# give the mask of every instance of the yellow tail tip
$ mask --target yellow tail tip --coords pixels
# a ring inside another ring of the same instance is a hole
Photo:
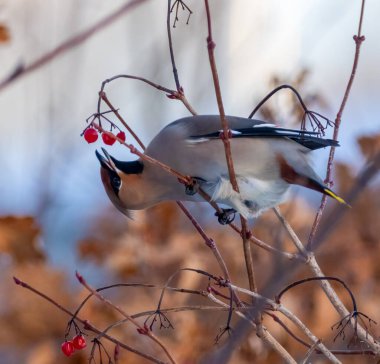
[[[337,195],[331,190],[327,188],[324,188],[324,192],[328,195],[336,200],[340,203],[344,204],[350,208],[352,207],[342,198]]]

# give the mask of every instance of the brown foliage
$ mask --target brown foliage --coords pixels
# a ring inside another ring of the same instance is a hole
[[[71,310],[88,294],[84,291],[75,292],[67,286],[65,274],[56,270],[47,264],[40,241],[41,230],[32,217],[7,216],[0,219],[0,248],[9,258],[0,282],[2,292],[6,292],[1,301],[4,308],[0,317],[0,341],[23,353],[20,357],[28,364],[61,362],[60,344],[63,340],[66,324],[69,318],[47,302],[13,284],[11,276],[15,274]],[[174,203],[168,203],[136,214],[133,221],[127,220],[114,210],[104,211],[93,223],[90,235],[78,244],[78,253],[81,258],[108,270],[117,282],[137,282],[164,285],[169,276],[180,268],[190,267],[205,270],[216,275],[221,275],[219,266],[202,240]],[[357,297],[360,309],[375,318],[380,316],[376,299],[380,294],[379,287],[380,272],[378,263],[380,227],[376,222],[380,220],[379,185],[375,184],[365,190],[321,251],[319,258],[326,274],[333,274],[345,280]],[[214,339],[226,322],[227,313],[223,311],[184,311],[167,315],[176,329],[153,329],[180,363],[195,363],[205,354],[214,348]],[[344,349],[347,342],[332,343],[331,325],[338,320],[338,316],[315,281],[287,293],[282,302],[306,322],[312,331],[328,345]],[[214,238],[228,266],[234,283],[241,286],[246,285],[241,242],[238,236],[227,228],[219,226],[213,218],[206,233]],[[156,309],[160,292],[157,288],[120,287],[104,293],[130,314]],[[293,250],[290,240],[272,212],[266,212],[257,222],[254,230],[257,237],[281,249]],[[269,363],[278,361],[277,356],[252,334],[234,355],[233,363]],[[301,238],[306,238],[313,219],[312,209],[300,199],[294,199],[282,207],[282,211]],[[253,247],[255,268],[259,278],[259,288],[274,271],[285,269],[289,262]],[[121,317],[93,298],[79,315],[103,329]],[[160,351],[153,347],[128,323],[111,329],[110,333],[130,345],[160,357]],[[167,291],[161,308],[212,304],[201,296]],[[264,323],[294,356],[306,350],[291,338],[272,318],[264,316]],[[209,280],[192,272],[181,272],[169,285],[196,290],[205,290]],[[348,165],[338,164],[336,170],[337,189],[343,196],[353,184],[355,174]],[[372,155],[378,146],[379,136],[361,137],[358,141],[364,156]],[[144,363],[135,355],[121,350],[121,362]],[[74,354],[70,362],[83,364],[86,360],[86,352]],[[349,308],[350,300],[340,287],[335,288]],[[368,358],[354,357],[349,362],[365,362]],[[302,337],[301,333],[284,318],[289,328]],[[104,342],[111,354],[114,346]],[[308,276],[308,272],[302,272],[302,277]],[[225,289],[217,288],[226,295]]]

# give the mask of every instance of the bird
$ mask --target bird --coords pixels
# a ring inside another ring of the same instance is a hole
[[[336,140],[321,138],[317,132],[283,128],[264,121],[234,116],[226,116],[229,129],[231,152],[239,192],[235,191],[230,182],[224,147],[221,137],[222,133],[219,115],[197,115],[179,119],[165,126],[152,140],[143,153],[165,164],[182,174],[193,178],[199,187],[209,195],[214,202],[230,207],[217,214],[219,222],[223,224],[231,222],[231,215],[237,212],[247,219],[259,216],[263,211],[275,207],[285,201],[289,188],[293,183],[319,192],[345,204],[344,200],[327,187],[311,166],[310,151],[328,147],[336,147],[340,145]],[[102,148],[104,156],[96,150],[96,155],[100,163],[100,174],[106,193],[117,209],[127,216],[131,217],[131,210],[143,210],[164,201],[205,201],[201,196],[179,182],[177,178],[160,167],[141,158],[134,161],[121,161],[108,154],[106,150]]]

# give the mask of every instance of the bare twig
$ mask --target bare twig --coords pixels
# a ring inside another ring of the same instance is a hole
[[[212,35],[211,15],[209,7],[208,0],[205,0],[206,13],[207,17],[208,33],[207,42],[207,46],[214,85],[216,98],[219,111],[222,128],[223,132],[221,136],[224,145],[226,158],[230,181],[233,188],[236,192],[239,192],[239,188],[238,186],[232,158],[230,140],[230,132],[224,109],[218,74],[215,59],[214,52],[215,44],[213,40]]]
[[[235,290],[252,296],[261,301],[259,302],[265,302],[266,304],[270,304],[272,310],[279,311],[289,319],[305,333],[313,343],[319,342],[318,348],[331,362],[336,363],[341,363],[331,352],[331,351],[326,348],[320,341],[297,316],[281,304],[269,299],[255,293],[242,288],[231,285]]]
[[[121,139],[117,137],[113,134],[103,129],[99,124],[92,120],[92,125],[100,132],[104,134],[108,134],[112,138],[116,139],[119,142],[124,145],[129,149],[131,153],[138,156],[142,159],[161,168],[178,179],[179,180],[186,185],[191,184],[192,182],[192,177],[185,176],[175,170],[169,166],[143,153],[139,151],[131,144],[126,143]]]
[[[358,33],[353,38],[355,42],[355,54],[352,69],[340,107],[335,120],[335,125],[333,135],[333,139],[337,140],[339,135],[339,131],[341,123],[341,119],[355,78],[359,59],[361,45],[365,38],[361,33],[364,12],[365,6],[365,0],[362,0],[360,16],[358,28]],[[309,237],[307,247],[308,251],[313,249],[313,241],[321,220],[322,214],[326,205],[327,199],[326,195],[323,195],[320,206],[315,218]],[[325,181],[328,185],[331,184],[332,168],[333,163],[335,154],[335,148],[333,145],[330,150]]]
[[[250,234],[249,239],[250,242],[265,250],[269,252],[288,259],[291,260],[299,260],[303,261],[305,260],[302,255],[291,253],[277,249],[259,239],[252,234]],[[241,229],[234,224],[230,222],[229,226],[240,235],[241,235]]]
[[[316,337],[300,319],[286,308],[282,305],[278,305],[276,309],[280,312],[290,320],[302,330],[308,337],[312,342],[326,357],[330,362],[338,364],[342,362],[322,343],[320,339]]]
[[[154,285],[154,284],[132,283],[117,283],[119,284],[114,284],[102,287],[96,289],[97,292],[99,292],[110,289],[119,287],[136,288],[152,288],[161,289],[161,291],[164,287]],[[201,295],[202,293],[201,291],[191,290],[180,288],[170,287],[168,286],[164,288],[167,290],[183,293],[196,294]],[[78,307],[73,316],[74,320],[84,306],[93,295],[91,292],[81,303]]]
[[[79,34],[69,39],[31,63],[29,65],[20,67],[4,80],[0,84],[0,92],[2,91],[12,83],[24,76],[44,66],[53,60],[76,47],[104,28],[111,24],[119,18],[137,6],[145,2],[147,0],[130,0],[112,13],[102,19],[98,22]]]
[[[228,271],[228,269],[218,249],[217,248],[215,241],[207,236],[207,235],[201,226],[191,213],[186,209],[182,202],[177,202],[178,205],[191,222],[198,232],[203,239],[206,245],[210,248],[218,262],[222,270],[224,276],[227,280],[231,281],[230,275]]]
[[[256,113],[274,94],[283,89],[289,89],[295,94],[301,105],[305,113],[308,110],[301,96],[295,88],[290,85],[285,84],[280,86],[279,86],[274,89],[260,101],[247,118],[252,118]]]
[[[285,84],[279,86],[274,89],[260,101],[248,117],[252,118],[259,109],[276,93],[283,89],[290,89],[296,96],[301,106],[304,111],[304,113],[301,124],[301,129],[306,130],[306,122],[309,121],[313,130],[314,131],[318,131],[319,134],[325,135],[325,129],[329,126],[331,126],[335,124],[330,120],[324,116],[317,112],[308,110],[301,96],[297,90],[293,87],[289,85]],[[321,119],[324,121],[325,125],[319,120]]]
[[[76,276],[79,282],[90,292],[100,300],[118,312],[127,319],[133,324],[135,325],[139,333],[147,336],[158,345],[160,346],[167,356],[172,364],[176,363],[166,347],[154,334],[145,327],[143,327],[133,318],[118,306],[114,304],[103,296],[89,285],[83,277],[77,271]]]
[[[350,313],[346,308],[327,279],[323,279],[326,277],[322,271],[313,253],[308,250],[307,255],[306,264],[315,276],[314,280],[319,280],[321,286],[329,300],[341,317],[347,317]],[[361,174],[358,179],[361,188],[354,186],[353,191],[358,191],[369,182],[370,178],[373,177],[380,166],[380,152],[374,162],[365,169],[363,173],[365,178],[361,178]],[[367,342],[375,352],[380,352],[380,347],[374,338],[363,328],[359,325],[356,325],[355,329],[359,337]],[[295,245],[302,247],[304,246],[288,222],[282,217],[284,225]],[[320,245],[331,231],[333,224],[331,224],[323,229],[323,234],[315,239],[315,247]],[[335,226],[343,214],[344,209],[337,211],[333,211],[334,221]],[[350,202],[353,201],[353,196],[346,201]],[[366,173],[368,169],[370,173]],[[342,208],[340,205],[338,209]],[[356,308],[354,304],[354,309]]]
[[[298,250],[301,255],[302,255],[304,259],[307,259],[308,254],[304,246],[291,226],[281,213],[280,209],[276,206],[273,210],[280,221],[288,233],[291,238],[292,241]]]
[[[296,281],[291,284],[287,286],[277,295],[276,296],[276,302],[280,302],[282,295],[286,293],[288,290],[293,288],[304,283],[312,281],[323,281],[321,280],[334,281],[339,282],[345,289],[349,294],[352,302],[354,312],[355,311],[357,311],[357,306],[355,298],[352,292],[345,282],[341,279],[336,277],[328,276],[324,276],[322,277],[312,277],[303,279]]]
[[[172,68],[174,79],[176,86],[177,91],[179,92],[182,88],[180,84],[177,67],[176,67],[174,54],[172,38],[171,33],[170,16],[172,8],[171,5],[171,0],[168,0],[167,17],[167,23],[166,21],[168,39],[169,49]],[[176,16],[177,18],[177,13]]]
[[[15,283],[20,286],[29,290],[38,296],[42,298],[50,303],[56,307],[61,311],[65,313],[71,317],[74,317],[74,314],[53,299],[25,282],[15,277],[14,278]],[[124,343],[109,335],[103,335],[106,339],[127,350],[155,363],[160,364],[165,364],[165,362],[155,358],[145,352],[142,352],[125,344]],[[77,317],[75,319],[79,322],[88,330],[93,332],[97,334],[101,334],[103,332],[94,326],[88,321]]]
[[[226,159],[229,175],[230,182],[235,192],[239,193],[239,189],[233,163],[230,141],[229,141],[231,132],[229,128],[224,109],[218,74],[214,55],[215,43],[212,36],[212,32],[211,15],[208,0],[205,0],[205,3],[208,29],[207,44],[208,53],[215,91],[219,112],[222,128],[221,138],[223,142]],[[251,246],[247,238],[247,225],[245,219],[241,216],[243,247],[249,284],[251,290],[256,291],[257,289],[255,281],[254,274],[251,250]]]
[[[301,363],[302,364],[306,364],[310,363],[310,358],[314,352],[317,352],[317,345],[319,344],[319,340],[317,343],[316,341],[313,345],[309,346],[309,349]]]
[[[256,329],[257,335],[283,359],[285,363],[290,364],[296,364],[296,362],[283,346],[276,340],[262,324],[256,325],[248,316],[243,313],[238,311],[234,311],[237,315],[244,319],[247,324]],[[225,356],[223,352],[219,354],[221,355],[217,356],[212,355],[211,357],[207,356],[201,363],[214,364],[229,363],[229,357]],[[213,302],[225,307],[229,306],[227,304],[219,300],[210,292],[207,297]],[[235,335],[229,340],[232,341],[240,338]],[[253,292],[249,291],[250,292],[254,294]]]

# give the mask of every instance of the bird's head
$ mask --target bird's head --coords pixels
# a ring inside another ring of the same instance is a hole
[[[110,155],[108,153],[103,147],[102,149],[104,156],[97,151],[96,154],[101,166],[100,171],[102,183],[108,196],[116,208],[130,218],[130,210],[135,210],[143,208],[145,207],[140,205],[143,198],[142,187],[143,187],[142,176],[144,166],[141,161],[125,162],[119,161]]]

